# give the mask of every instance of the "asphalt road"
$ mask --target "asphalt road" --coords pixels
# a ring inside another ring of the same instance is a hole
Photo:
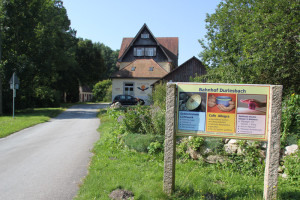
[[[86,176],[89,162],[92,155],[90,151],[99,137],[99,133],[96,130],[100,123],[96,115],[98,109],[108,105],[103,104],[95,104],[91,105],[77,105],[72,107],[51,121],[18,132],[0,140],[0,200],[65,200],[72,199],[76,194],[82,179]]]

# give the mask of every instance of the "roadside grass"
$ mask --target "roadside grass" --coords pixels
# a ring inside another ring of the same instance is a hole
[[[111,135],[111,129],[114,125],[107,115],[101,114],[101,125],[99,129],[101,138],[95,145],[93,152],[95,154],[92,159],[88,175],[81,186],[78,195],[75,199],[109,199],[109,194],[114,190],[118,188],[126,189],[135,192],[135,199],[155,199],[163,197],[167,197],[162,193],[162,182],[161,182],[163,175],[163,162],[155,159],[154,157],[144,153],[139,153],[125,149],[120,149],[114,145],[110,146],[107,142],[111,140],[110,133]]]
[[[225,169],[217,165],[208,164],[204,162],[188,160],[187,161],[177,160],[176,167],[176,182],[175,191],[172,196],[167,196],[163,191],[163,177],[164,163],[162,154],[152,155],[137,152],[121,146],[122,141],[115,137],[113,130],[115,126],[104,110],[101,110],[99,116],[101,119],[101,125],[99,129],[100,137],[93,150],[94,155],[89,168],[89,173],[83,182],[75,199],[77,200],[94,199],[110,199],[109,194],[116,189],[124,189],[134,192],[134,199],[180,199],[184,200],[215,199],[231,199],[260,200],[263,196],[263,188],[264,180],[263,176],[247,176],[230,169]],[[290,181],[279,178],[278,193],[278,199],[299,199],[300,195],[300,190],[296,184],[291,184]]]
[[[62,112],[68,107],[72,105],[73,104],[63,104],[62,107],[54,108],[40,108],[28,109],[17,111],[15,113],[15,117],[13,120],[12,116],[0,116],[0,138],[6,137],[7,136],[13,133],[32,126],[41,123],[49,121],[49,119],[55,117]]]

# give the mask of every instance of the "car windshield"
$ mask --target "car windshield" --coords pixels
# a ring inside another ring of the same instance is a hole
[[[126,96],[126,99],[129,100],[133,100],[135,98],[131,96]]]

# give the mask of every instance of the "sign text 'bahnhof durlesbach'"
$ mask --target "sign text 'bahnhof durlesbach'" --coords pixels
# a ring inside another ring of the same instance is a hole
[[[270,86],[264,85],[216,84],[186,83],[177,83],[178,89],[177,128],[176,135],[192,135],[212,137],[234,138],[239,139],[246,139],[266,141],[267,139],[268,116],[270,92]]]

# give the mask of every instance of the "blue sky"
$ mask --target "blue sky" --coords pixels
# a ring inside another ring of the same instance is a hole
[[[205,24],[206,13],[214,13],[217,6],[222,0],[153,0],[149,1],[133,0],[63,0],[64,6],[67,10],[68,16],[71,21],[71,27],[77,31],[77,36],[85,39],[89,39],[95,42],[103,43],[114,50],[120,49],[121,43],[123,37],[134,37],[145,22],[155,37],[179,37],[179,65],[194,56],[198,58],[198,55],[202,50],[198,40],[203,38],[206,33]]]

